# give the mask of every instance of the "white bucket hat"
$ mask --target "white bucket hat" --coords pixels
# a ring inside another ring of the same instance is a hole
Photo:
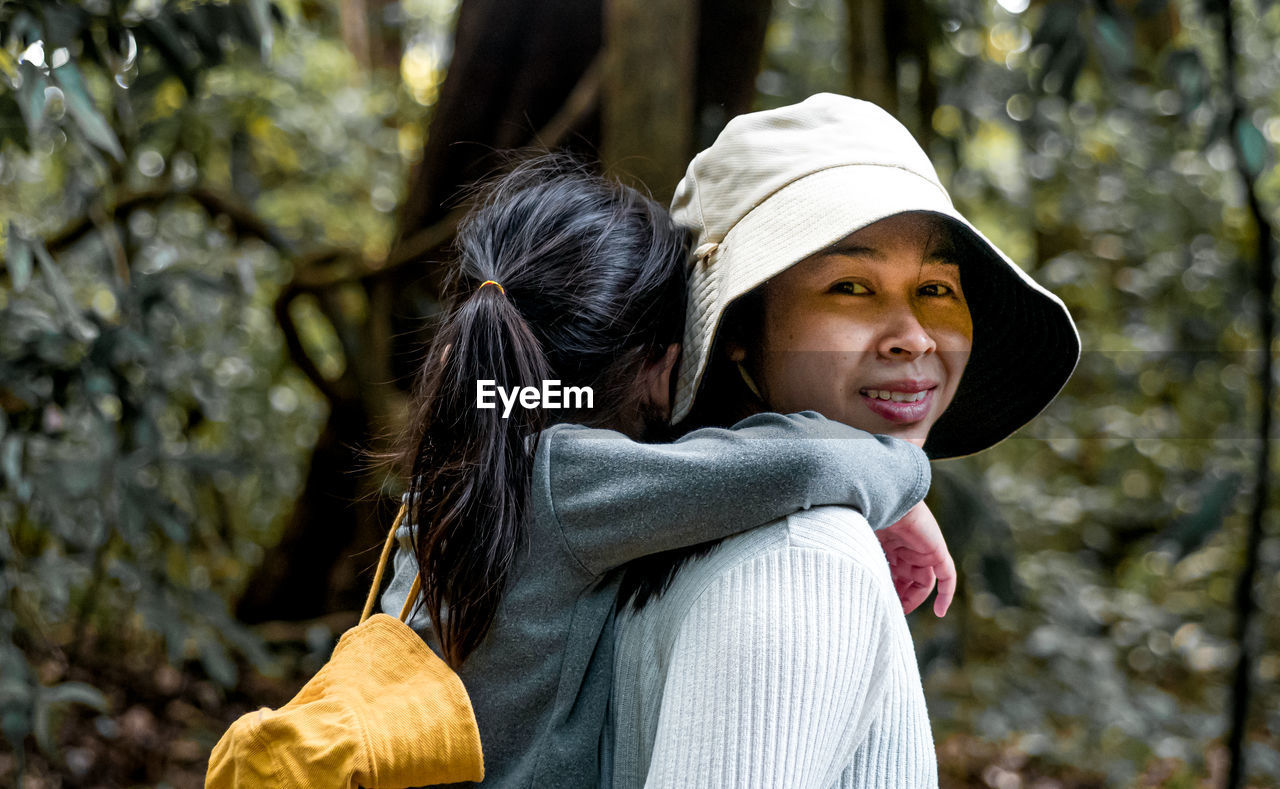
[[[962,257],[961,278],[974,323],[973,350],[952,403],[932,429],[924,450],[934,459],[972,454],[1002,441],[1046,408],[1067,381],[1079,360],[1080,338],[1068,311],[1058,298],[1031,279],[956,210],[928,158],[905,127],[875,104],[839,95],[818,94],[796,105],[738,116],[729,122],[711,147],[696,155],[676,190],[671,211],[677,223],[691,229],[694,236],[684,348],[671,421],[678,422],[687,417],[707,367],[719,320],[731,302],[798,262],[870,224],[899,213],[921,211],[945,217],[958,226],[960,241],[973,249]]]

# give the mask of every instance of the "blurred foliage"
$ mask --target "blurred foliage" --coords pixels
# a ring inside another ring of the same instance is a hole
[[[131,702],[129,689],[67,681],[166,663],[209,677],[212,689],[236,687],[244,666],[269,674],[275,665],[261,639],[231,618],[228,603],[275,536],[297,490],[324,417],[324,402],[289,361],[272,305],[299,257],[334,250],[377,257],[386,251],[407,166],[420,153],[424,107],[397,84],[365,78],[337,36],[331,6],[295,2],[7,2],[0,6],[0,194],[5,270],[0,287],[0,729],[16,761],[0,759],[0,776],[20,775],[31,744],[57,763],[56,720],[71,703],[120,714]],[[303,304],[292,314],[299,334],[322,364],[342,365],[331,328]],[[95,724],[106,742],[120,735],[120,726],[105,716]],[[93,765],[82,758],[68,763],[74,776]]]
[[[215,717],[234,689],[281,668],[260,637],[231,618],[227,604],[278,532],[324,418],[324,402],[290,360],[274,303],[302,262],[336,253],[376,262],[387,253],[409,166],[420,156],[428,112],[450,56],[452,2],[407,0],[387,6],[405,49],[398,74],[363,73],[341,41],[336,0],[9,2],[0,4],[0,212],[5,264],[0,300],[0,729],[14,756],[0,752],[0,781],[37,750],[73,777],[101,768],[83,748],[60,749],[59,720],[79,705],[98,740],[121,743],[157,727],[111,666],[136,679],[153,667],[156,698],[173,699],[172,666],[202,679],[171,719],[199,721],[191,705]],[[1087,350],[1063,396],[1019,436],[977,457],[937,465],[934,501],[961,566],[963,598],[944,621],[912,615],[946,785],[1006,786],[1192,785],[1220,773],[1233,647],[1231,593],[1238,572],[1258,408],[1254,379],[1261,355],[1247,268],[1253,237],[1229,142],[1235,138],[1274,218],[1280,191],[1273,153],[1280,138],[1280,3],[1234,3],[1246,121],[1231,127],[1216,17],[1223,4],[1134,0],[1109,2],[928,0],[929,56],[896,63],[899,114],[925,144],[961,210],[1073,310]],[[820,90],[849,91],[847,16],[858,0],[778,0],[757,85],[759,106],[778,106]],[[1249,755],[1254,785],[1280,786],[1280,538],[1265,541],[1259,592],[1264,618]],[[317,298],[294,301],[289,318],[324,378],[339,377],[347,360]],[[325,650],[327,633],[306,632],[311,669]],[[211,739],[166,755],[198,765]]]

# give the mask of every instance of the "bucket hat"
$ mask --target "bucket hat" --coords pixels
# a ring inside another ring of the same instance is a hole
[[[952,402],[931,431],[924,450],[933,459],[969,455],[1002,441],[1041,412],[1065,385],[1080,357],[1080,337],[1064,303],[1025,273],[956,210],[924,151],[901,123],[875,104],[824,92],[795,105],[738,116],[730,121],[713,144],[694,158],[674,194],[671,211],[677,223],[691,229],[695,239],[690,271],[684,348],[671,422],[687,417],[708,365],[717,327],[727,307],[736,299],[800,261],[875,222],[903,212],[926,212],[946,218],[962,247],[961,280],[974,324],[973,350]]]
[[[412,602],[416,600],[420,581],[416,579],[398,619],[384,614],[369,615],[404,511],[402,507],[384,546],[360,624],[343,633],[330,659],[290,702],[276,711],[263,707],[236,720],[211,751],[205,789],[395,789],[484,779],[483,759],[476,716],[460,678],[404,621]]]

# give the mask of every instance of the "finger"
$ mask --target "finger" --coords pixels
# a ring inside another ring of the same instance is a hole
[[[932,589],[936,579],[934,568],[931,566],[907,566],[906,573],[915,584],[922,585]]]
[[[910,607],[906,610],[908,614],[928,598],[934,587],[935,582],[932,568],[926,567],[924,568],[910,568],[909,576],[912,582],[907,594],[907,601]]]
[[[891,535],[884,535],[880,532],[876,532],[880,544],[883,550],[887,553],[905,548],[905,543],[900,539]]]
[[[937,617],[941,618],[945,616],[955,596],[956,584],[955,578],[951,578],[944,581],[939,579],[938,586],[938,593],[933,606],[934,612]]]
[[[932,579],[928,577],[929,568],[906,562],[890,564],[890,574],[895,584],[919,585],[927,582],[932,584]]]
[[[946,554],[944,550],[934,550],[922,551],[907,547],[895,547],[892,551],[894,556],[920,566],[934,566],[942,563]]]
[[[927,599],[932,590],[932,585],[928,586],[912,585],[898,591],[904,609],[904,613],[909,614],[917,608]]]
[[[899,596],[900,600],[905,600],[910,592],[916,585],[911,578],[904,574],[895,572],[892,576],[892,580],[896,594]]]
[[[937,574],[937,583],[938,593],[934,603],[934,612],[938,618],[944,617],[954,598],[958,581],[953,561],[948,553],[946,562]]]

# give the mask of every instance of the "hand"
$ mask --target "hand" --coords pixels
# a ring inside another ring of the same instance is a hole
[[[875,532],[888,559],[892,578],[906,614],[916,609],[931,593],[936,583],[938,593],[933,607],[936,616],[944,617],[954,597],[957,581],[955,566],[937,521],[924,503],[920,502],[901,519],[890,526]]]

